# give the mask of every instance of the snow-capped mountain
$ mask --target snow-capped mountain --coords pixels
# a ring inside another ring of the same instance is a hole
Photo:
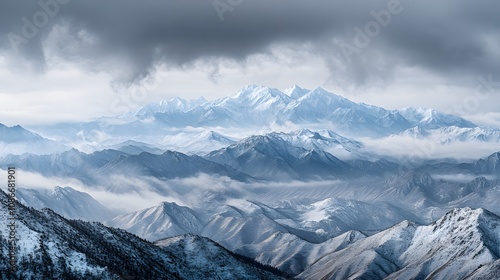
[[[481,142],[491,142],[495,143],[500,142],[500,131],[488,128],[474,127],[465,127],[449,126],[429,129],[425,129],[420,126],[415,126],[400,133],[399,136],[408,136],[417,139],[428,139],[445,145],[457,142],[470,142],[474,141]]]
[[[288,95],[276,89],[260,86],[250,85],[242,89],[232,96],[216,100],[205,105],[205,109],[212,108],[216,108],[228,113],[232,120],[237,121],[237,123],[244,124],[258,125],[267,124],[272,120],[276,119],[279,113],[290,103],[291,99]]]
[[[288,104],[286,109],[284,110],[282,120],[290,120],[295,123],[310,123],[336,119],[340,120],[339,118],[342,113],[347,113],[351,110],[356,111],[362,106],[343,97],[329,92],[321,88],[317,88],[308,92],[299,98],[294,100]],[[340,125],[338,122],[334,125]]]
[[[173,178],[180,178],[193,177],[199,174],[211,174],[219,176],[226,176],[238,180],[244,181],[250,179],[249,176],[241,172],[226,165],[207,160],[197,155],[191,156],[182,153],[171,151],[167,151],[160,155],[156,155],[144,152],[138,155],[122,155],[110,161],[98,171],[102,174],[122,174],[125,172],[132,174],[138,174],[150,176],[162,179]]]
[[[236,142],[235,140],[230,137],[221,134],[213,131],[205,131],[207,132],[195,133],[183,132],[173,135],[167,135],[157,142],[166,150],[173,150],[185,153],[192,154],[202,155],[212,151],[226,147]]]
[[[311,130],[327,138],[331,137],[321,131],[330,131],[355,142],[362,144],[364,148],[355,150],[359,145],[342,145],[349,150],[346,156],[381,156],[402,157],[413,150],[404,147],[394,154],[386,151],[389,141],[396,141],[402,145],[412,140],[427,140],[437,144],[436,150],[442,149],[446,151],[446,146],[458,143],[479,142],[475,145],[470,145],[469,149],[476,149],[484,156],[485,148],[479,147],[479,143],[493,143],[486,151],[490,153],[496,150],[494,145],[500,141],[500,131],[495,129],[480,127],[458,116],[447,114],[428,108],[415,108],[409,107],[398,110],[390,110],[363,103],[357,103],[321,88],[305,89],[295,85],[283,91],[263,86],[249,85],[230,96],[208,101],[203,98],[188,100],[179,98],[148,104],[139,109],[124,116],[107,117],[86,123],[60,124],[52,126],[40,126],[36,129],[64,144],[89,152],[110,148],[119,149],[116,145],[129,141],[151,143],[149,148],[165,150],[174,150],[190,154],[205,154],[216,149],[222,148],[246,137],[280,131],[303,130]],[[124,151],[138,154],[142,147],[124,147]],[[365,145],[370,140],[382,140],[377,142],[369,142],[376,147]],[[236,140],[225,135],[238,135]],[[158,153],[157,150],[142,149],[149,152]],[[330,135],[335,139],[339,140],[337,135]],[[327,150],[335,155],[334,151]]]
[[[21,188],[17,189],[17,197],[20,202],[24,204],[39,210],[44,208],[48,208],[65,217],[71,219],[80,219],[88,221],[104,221],[113,218],[116,214],[101,204],[88,194],[83,192],[78,191],[70,187],[56,187],[52,190],[40,189],[25,189]]]
[[[303,148],[292,145],[281,138],[287,135],[273,134],[269,134],[262,136],[253,136],[242,140],[228,147],[212,152],[204,157],[208,160],[222,164],[226,164],[242,172],[261,179],[285,180],[294,179],[326,178],[347,173],[351,171],[351,167],[347,164],[332,155],[321,150],[307,150]]]
[[[317,132],[309,130],[301,130],[296,132],[284,133],[271,133],[263,135],[255,135],[241,140],[227,147],[212,152],[204,156],[208,160],[227,165],[256,178],[275,181],[296,179],[301,180],[326,179],[360,176],[379,176],[396,171],[399,167],[395,163],[381,160],[371,161],[363,159],[364,156],[359,156],[355,151],[363,149],[363,145],[356,141],[342,136],[328,130]]]
[[[163,196],[176,195],[177,199],[191,197],[198,186],[204,190],[194,197],[200,202],[209,197],[219,204],[229,198],[253,199],[267,203],[300,198],[316,199],[337,198],[351,199],[369,202],[388,202],[402,209],[421,215],[427,221],[453,207],[460,206],[484,207],[493,211],[500,210],[497,203],[500,192],[498,152],[475,162],[418,163],[414,166],[405,166],[381,160],[373,162],[358,160],[341,161],[326,152],[303,149],[268,135],[251,137],[223,149],[211,153],[205,158],[169,151],[160,155],[145,153],[130,155],[119,151],[109,150],[87,154],[72,150],[57,155],[29,156],[10,156],[0,163],[4,165],[13,165],[20,169],[63,180],[74,178],[86,184],[91,188],[103,188],[109,191],[119,193],[137,191],[136,180],[141,180],[148,190]],[[307,181],[302,183],[311,186],[307,188],[294,187],[293,178]],[[179,178],[194,178],[202,175],[191,183],[182,183]],[[284,182],[292,185],[288,188],[276,187]],[[37,184],[24,186],[30,188],[38,188]],[[261,188],[254,188],[255,184],[262,184]],[[235,180],[237,187],[229,178]],[[436,213],[432,207],[439,209]]]
[[[340,251],[334,251],[324,256],[298,276],[299,279],[414,279],[420,278],[447,279],[464,279],[472,275],[480,268],[486,265],[493,265],[499,259],[500,247],[500,232],[498,228],[500,224],[500,217],[488,211],[481,209],[473,210],[469,208],[453,210],[435,222],[427,226],[419,226],[413,223],[405,221],[391,228],[369,237],[360,240]],[[487,270],[478,272],[475,276],[488,275],[494,271]]]
[[[294,276],[300,273],[313,264],[322,257],[328,253],[334,252],[340,250],[357,241],[366,237],[365,235],[357,231],[350,231],[338,236],[330,239],[321,243],[312,243],[304,240],[292,234],[287,233],[277,232],[269,237],[253,244],[244,245],[235,251],[240,252],[255,259],[256,261],[273,266]]]
[[[482,158],[474,160],[459,163],[455,162],[440,162],[436,163],[422,164],[418,169],[425,172],[443,174],[465,174],[490,177],[496,179],[500,178],[499,176],[500,170],[499,166],[500,164],[500,152],[496,152],[494,153]]]
[[[425,108],[409,108],[390,110],[363,103],[357,103],[321,88],[303,89],[296,85],[283,91],[262,86],[250,85],[230,96],[210,101],[201,98],[192,100],[177,98],[150,104],[124,115],[103,118],[87,123],[60,124],[52,127],[40,127],[40,135],[17,126],[11,128],[0,125],[0,166],[16,166],[22,187],[17,192],[20,202],[37,209],[49,207],[41,212],[20,205],[20,277],[42,278],[40,273],[53,273],[52,278],[63,278],[67,276],[111,279],[135,277],[147,269],[146,277],[196,279],[213,278],[234,279],[273,279],[277,277],[267,266],[278,268],[302,279],[348,279],[481,278],[494,277],[499,266],[499,218],[486,210],[465,208],[446,213],[457,207],[485,208],[500,214],[500,131],[479,126],[462,118]],[[41,190],[37,180],[23,181],[27,178],[44,178],[40,184],[81,186],[91,192],[107,192],[117,199],[135,197],[145,209],[117,216],[87,194],[68,188]],[[112,229],[95,222],[70,221],[61,216],[92,221],[107,220],[106,225],[123,229]],[[86,147],[84,153],[57,143]],[[122,230],[128,231],[150,241],[157,241],[156,246]],[[0,274],[7,263],[4,258],[0,258]],[[4,231],[0,240],[5,252],[6,240]],[[41,267],[49,263],[55,268],[49,272]],[[451,151],[450,157],[439,149]]]
[[[189,208],[184,206],[180,206],[175,203],[164,202],[156,206],[129,214],[121,215],[116,217],[110,221],[104,223],[113,227],[119,227],[149,240],[157,240],[168,237],[190,233],[196,234],[200,231],[204,223],[200,214]]]
[[[129,156],[126,153],[114,150],[105,150],[88,154],[79,151],[74,148],[65,152],[47,155],[36,155],[6,156],[1,161],[2,164],[16,167],[24,170],[38,173],[44,176],[64,177],[75,178],[88,183],[95,183],[95,173],[98,169],[103,167],[112,160],[122,156]]]
[[[300,98],[309,92],[310,90],[303,88],[295,84],[295,85],[284,90],[282,91],[293,99],[298,99]]]
[[[38,211],[24,206],[17,202],[13,203],[19,218],[16,224],[16,236],[17,250],[15,254],[16,270],[10,271],[8,260],[8,232],[3,230],[0,233],[0,245],[3,249],[0,261],[0,274],[3,279],[161,279],[200,279],[204,278],[215,279],[281,279],[277,275],[259,268],[254,263],[246,261],[225,251],[209,240],[187,236],[161,242],[161,247],[155,245],[125,231],[106,227],[99,223],[91,223],[75,220],[68,220],[48,209]],[[7,195],[0,190],[0,227],[7,229]],[[200,266],[200,262],[214,253],[219,253],[217,258],[212,258],[210,266]],[[198,248],[190,251],[189,248]]]
[[[8,156],[0,161],[1,164],[15,166],[24,170],[39,173],[44,176],[63,177],[75,178],[89,184],[95,184],[101,180],[103,176],[107,176],[115,174],[127,175],[131,174],[153,176],[157,178],[181,178],[194,176],[198,174],[209,174],[219,176],[226,176],[241,181],[245,181],[251,179],[251,177],[226,165],[221,164],[207,160],[197,155],[189,156],[182,153],[171,151],[167,151],[159,155],[143,152],[137,155],[115,150],[105,150],[88,154],[73,149],[59,154],[43,155]]]
[[[286,201],[275,206],[271,206],[255,201],[239,201],[213,208],[191,208],[173,203],[164,202],[156,206],[129,214],[121,215],[104,224],[124,229],[149,240],[154,240],[189,233],[205,236],[232,250],[238,250],[239,253],[255,258],[255,251],[245,251],[247,247],[264,246],[260,243],[278,233],[288,233],[303,241],[307,241],[304,245],[311,243],[318,243],[340,235],[353,229],[367,232],[371,232],[384,229],[398,222],[413,217],[402,210],[384,203],[372,204],[352,200],[334,199],[327,199],[322,201],[303,203]],[[290,260],[294,262],[300,261],[291,256]],[[289,236],[278,235],[288,238]]]
[[[8,155],[21,155],[27,153],[40,155],[61,152],[69,149],[68,147],[57,142],[45,138],[33,132],[29,131],[18,125],[10,127],[8,127],[0,123],[0,157]]]
[[[348,138],[329,130],[324,130],[314,131],[307,129],[302,129],[302,130],[286,133],[281,132],[281,133],[274,132],[269,134],[271,137],[278,138],[294,146],[303,148],[309,150],[318,150],[327,152],[334,155],[348,157],[349,155],[354,156],[356,151],[363,147],[362,143],[353,139]]]
[[[500,152],[498,152],[486,157],[488,158],[481,159],[474,163],[474,170],[479,173],[484,174],[493,174],[500,175]]]
[[[410,126],[417,126],[426,129],[433,129],[451,126],[462,128],[473,128],[478,126],[471,122],[459,117],[453,115],[442,113],[432,109],[428,108],[420,108],[407,107],[397,111],[412,124]]]
[[[419,276],[435,273],[443,279],[456,275],[461,279],[474,271],[481,265],[489,265],[495,267],[493,262],[498,259],[500,235],[498,228],[500,218],[486,210],[456,209],[428,226],[419,226],[413,222],[404,221],[391,228],[379,232],[368,229],[391,225],[391,220],[403,220],[396,209],[391,213],[388,208],[379,208],[358,202],[327,199],[313,203],[303,204],[286,202],[274,207],[255,202],[233,204],[209,218],[210,214],[169,203],[115,219],[113,226],[123,227],[125,224],[132,232],[152,230],[148,237],[153,239],[162,235],[177,234],[184,231],[205,236],[216,240],[229,249],[252,258],[259,262],[275,267],[304,279],[346,279],[353,275],[378,279],[386,277],[412,279]],[[329,235],[340,227],[355,228],[360,226],[369,236],[358,231],[347,230],[343,233],[327,239],[314,238],[311,230]],[[462,267],[462,272],[454,271],[458,267]],[[489,269],[481,273],[485,274],[493,272]],[[473,260],[472,264],[463,265],[469,260]],[[379,223],[385,221],[374,227],[369,223]]]
[[[151,153],[152,154],[160,154],[164,152],[161,149],[157,148],[152,145],[146,143],[130,140],[129,140],[116,144],[112,145],[107,149],[112,149],[127,153],[128,154],[133,155],[137,155],[143,152]]]
[[[141,117],[153,115],[157,113],[164,113],[170,111],[177,111],[186,112],[196,107],[206,103],[207,101],[205,98],[201,97],[194,99],[188,100],[178,97],[176,97],[169,100],[165,100],[155,103],[151,103],[143,107],[135,113],[136,115]]]
[[[237,255],[231,252],[209,239],[202,237],[188,234],[160,240],[156,241],[154,244],[162,248],[173,255],[177,255],[188,262],[190,270],[193,270],[191,279],[203,279],[207,277],[206,271],[210,271],[212,275],[216,276],[220,279],[256,279],[252,277],[258,277],[262,279],[269,277],[276,279],[275,275],[258,270],[253,266],[263,267],[268,270],[282,274],[282,272],[275,269],[271,266],[265,267],[258,263],[252,262]]]

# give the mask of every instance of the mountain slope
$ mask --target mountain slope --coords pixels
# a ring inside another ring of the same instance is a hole
[[[454,126],[462,128],[472,128],[477,126],[471,122],[459,117],[453,115],[447,114],[442,113],[432,109],[426,108],[420,108],[407,107],[397,111],[411,123],[411,126],[417,126],[426,129],[434,129],[447,126]]]
[[[24,170],[39,173],[45,176],[70,177],[78,179],[90,185],[100,184],[102,176],[106,177],[110,174],[136,174],[152,176],[165,179],[189,177],[202,173],[220,176],[226,176],[236,180],[242,181],[251,180],[251,177],[236,170],[228,166],[210,161],[196,155],[190,156],[178,152],[168,151],[160,155],[143,152],[137,155],[115,150],[105,150],[88,154],[73,149],[59,154],[43,155],[8,156],[1,160],[0,164],[11,165]]]
[[[296,85],[283,91],[263,86],[250,85],[241,89],[233,95],[208,102],[204,99],[188,101],[180,98],[149,104],[140,109],[136,115],[140,119],[153,117],[158,121],[176,127],[193,126],[260,126],[275,123],[316,124],[320,123],[329,124],[341,132],[353,135],[370,136],[386,136],[400,133],[413,127],[420,127],[427,130],[445,127],[474,128],[476,125],[460,117],[442,113],[431,109],[410,107],[399,110],[387,110],[383,108],[362,103],[355,103],[346,98],[327,91],[319,87],[312,90],[303,89]]]
[[[359,241],[342,250],[330,253],[326,255],[298,276],[302,279],[354,279],[359,278],[382,279],[414,279],[430,277],[434,279],[463,279],[482,266],[495,262],[500,257],[500,232],[498,228],[500,224],[500,217],[482,209],[473,210],[469,208],[464,208],[451,211],[437,221],[427,226],[419,226],[405,221],[389,229]]]
[[[277,234],[289,234],[307,243],[320,243],[348,232],[353,229],[369,232],[380,230],[412,216],[397,208],[384,203],[372,204],[353,200],[331,199],[300,203],[287,201],[270,206],[256,201],[233,200],[226,204],[213,205],[194,209],[172,203],[164,202],[156,206],[129,214],[121,215],[104,224],[110,226],[122,228],[149,240],[154,240],[189,233],[205,236],[219,243],[230,250],[235,250],[244,255],[254,258],[258,255],[252,248],[266,243],[273,244],[279,244],[279,240],[270,243],[264,240],[271,239]],[[301,262],[301,256],[290,256],[291,262]],[[267,250],[271,250],[271,245],[266,245]]]
[[[47,155],[34,155],[12,156],[8,156],[2,159],[1,163],[6,165],[15,166],[20,169],[38,173],[45,176],[53,176],[77,178],[85,182],[94,184],[98,181],[95,180],[95,171],[102,167],[117,157],[129,155],[127,153],[114,150],[106,150],[95,152],[91,154],[83,153],[75,149],[72,149],[65,152]]]
[[[283,271],[287,271],[290,275],[296,275],[303,271],[308,267],[314,263],[324,255],[330,252],[340,250],[357,241],[366,237],[362,233],[355,231],[351,231],[321,243],[310,243],[292,234],[278,232],[265,239],[255,243],[242,246],[235,251],[255,259],[256,261],[276,267]]]
[[[77,191],[70,187],[56,187],[52,190],[47,190],[23,189],[21,188],[17,189],[17,196],[19,201],[24,204],[39,210],[44,208],[48,208],[65,217],[71,219],[80,219],[88,221],[103,221],[108,220],[114,217],[114,212],[108,209],[97,201],[87,193]]]
[[[156,241],[154,244],[173,254],[175,254],[179,257],[186,260],[192,270],[199,271],[198,275],[192,275],[193,279],[202,279],[207,277],[204,271],[209,271],[221,279],[254,279],[255,276],[264,277],[270,277],[271,275],[262,272],[256,269],[252,265],[245,265],[242,259],[211,240],[203,237],[187,234]]]
[[[296,129],[321,129],[332,130],[340,134],[366,141],[365,137],[400,142],[407,143],[407,137],[420,140],[427,139],[445,146],[456,143],[473,141],[495,143],[500,142],[500,131],[479,126],[458,116],[443,113],[432,109],[407,107],[400,110],[388,110],[384,108],[363,103],[357,103],[318,87],[312,90],[305,89],[295,86],[283,91],[263,86],[249,85],[229,96],[210,101],[204,99],[186,100],[179,98],[149,104],[138,110],[121,116],[102,118],[88,123],[70,124],[62,124],[39,128],[44,134],[76,147],[87,147],[92,151],[129,140],[154,144],[156,148],[176,150],[187,153],[196,152],[208,152],[208,146],[197,143],[202,148],[190,149],[188,145],[180,146],[169,144],[179,144],[174,134],[181,133],[189,134],[212,131],[222,128],[230,134],[247,137],[253,134],[292,127]],[[165,142],[163,147],[158,139]],[[382,140],[378,145],[387,144]],[[217,149],[223,147],[218,144]]]
[[[207,131],[200,133],[186,133],[182,132],[174,135],[168,135],[163,137],[159,142],[164,149],[173,150],[185,153],[201,155],[230,145],[236,142],[232,138],[228,137],[216,132],[212,131]]]
[[[331,178],[351,171],[351,167],[337,158],[327,153],[320,150],[308,150],[294,146],[282,139],[280,135],[276,134],[270,134],[262,136],[253,136],[242,140],[228,147],[212,152],[205,156],[206,159],[222,164],[226,164],[242,172],[261,179],[281,180],[321,178]]]
[[[175,203],[171,203],[163,202],[156,206],[129,214],[121,215],[104,224],[114,227],[119,227],[149,240],[157,240],[163,238],[190,233],[197,234],[201,229],[204,223],[197,213],[188,207],[180,206]]]
[[[36,154],[48,154],[62,152],[69,149],[68,147],[57,142],[45,138],[33,132],[29,131],[18,125],[12,127],[8,127],[0,123],[0,157],[8,155],[19,155],[27,153]]]
[[[338,155],[343,156],[348,155],[358,150],[363,147],[362,143],[357,141],[340,135],[332,131],[328,130],[313,131],[308,129],[302,129],[302,130],[286,133],[279,133],[275,132],[268,134],[271,137],[280,139],[294,146],[303,148],[309,150],[319,150],[324,151],[336,156]]]
[[[163,249],[136,236],[121,230],[106,227],[99,223],[91,223],[66,219],[49,210],[39,211],[14,203],[18,216],[16,235],[18,248],[16,256],[17,268],[13,274],[10,270],[7,261],[7,233],[2,231],[0,235],[0,245],[2,249],[0,261],[0,274],[3,279],[76,279],[199,279],[203,278],[240,279],[280,279],[275,275],[234,259],[231,255],[225,255],[218,259],[214,260],[213,267],[227,267],[215,271],[208,268],[200,267],[197,262],[196,252],[192,252],[187,256],[178,251],[178,245],[166,245]],[[7,195],[2,191],[0,195],[1,204],[0,208],[0,224],[1,228],[7,228]],[[185,238],[194,246],[203,249],[208,241]],[[201,249],[199,258],[206,256],[207,252]]]
[[[156,113],[162,113],[170,111],[177,111],[186,112],[190,110],[207,102],[205,98],[201,97],[196,99],[188,100],[178,97],[176,97],[169,100],[165,100],[155,103],[151,103],[143,107],[136,112],[136,115],[141,117],[154,115]]]
[[[473,167],[476,172],[484,174],[495,174],[500,175],[500,152],[498,152],[486,157],[488,158],[481,159],[474,163]]]
[[[129,140],[117,144],[111,145],[111,149],[117,150],[128,154],[135,155],[139,154],[143,152],[147,152],[153,154],[159,154],[163,153],[161,149],[154,147],[151,145],[144,143],[131,140]]]
[[[226,176],[237,180],[244,181],[251,178],[247,175],[228,166],[210,161],[198,156],[189,156],[182,153],[172,151],[168,151],[160,155],[151,154],[146,152],[136,155],[121,156],[107,163],[99,172],[107,174],[110,173],[122,174],[125,172],[134,172],[139,174],[152,176],[165,179],[172,178],[180,178],[191,177],[201,173],[208,174],[212,174],[220,176]]]
[[[269,123],[270,120],[276,119],[277,115],[287,106],[291,99],[289,96],[279,90],[262,86],[250,85],[242,89],[232,96],[219,99],[205,105],[205,110],[209,110],[213,108],[222,110],[228,114],[230,118],[236,121],[240,124],[247,125],[260,125]]]

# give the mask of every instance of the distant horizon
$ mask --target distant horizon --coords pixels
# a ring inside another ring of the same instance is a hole
[[[134,108],[130,107],[130,110],[121,112],[122,113],[108,114],[91,117],[87,119],[78,119],[67,121],[37,122],[28,122],[24,123],[6,122],[0,119],[0,124],[1,124],[11,127],[18,125],[27,128],[33,127],[34,128],[68,123],[68,124],[92,122],[104,118],[110,118],[117,117],[121,115],[133,113],[146,106],[167,101],[172,101],[178,99],[186,101],[195,101],[201,99],[207,102],[211,102],[228,97],[234,96],[244,89],[253,86],[279,90],[281,92],[289,96],[291,96],[285,91],[292,88],[295,86],[308,91],[313,91],[317,89],[322,89],[330,93],[341,97],[353,102],[360,104],[365,104],[374,106],[388,110],[395,111],[403,110],[407,108],[424,109],[430,109],[439,112],[460,117],[472,122],[479,126],[490,127],[496,129],[500,129],[500,123],[491,123],[487,121],[485,122],[479,118],[468,119],[469,116],[463,116],[453,111],[443,111],[433,107],[415,106],[408,106],[396,108],[389,108],[362,101],[357,101],[340,94],[333,92],[322,86],[318,86],[309,88],[296,84],[283,88],[270,87],[265,85],[255,84],[248,84],[233,92],[222,96],[209,98],[204,95],[189,97],[187,98],[179,95],[153,101],[143,104],[137,104]]]

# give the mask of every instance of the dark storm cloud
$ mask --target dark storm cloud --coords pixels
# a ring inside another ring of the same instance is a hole
[[[110,57],[122,57],[127,75],[122,76],[118,79],[132,81],[145,77],[161,62],[172,66],[189,67],[198,59],[223,57],[243,62],[252,54],[269,52],[269,47],[276,43],[310,43],[309,52],[322,55],[334,74],[343,71],[359,84],[365,83],[372,77],[390,78],[393,66],[418,66],[444,76],[455,77],[466,75],[475,77],[480,74],[498,75],[500,20],[500,2],[488,0],[470,1],[420,1],[400,0],[398,14],[392,14],[387,26],[381,26],[379,31],[366,46],[360,47],[355,44],[356,36],[355,27],[365,30],[366,25],[374,20],[372,13],[388,9],[388,5],[397,5],[391,0],[376,1],[280,0],[179,0],[171,1],[149,0],[144,1],[102,0],[59,0],[68,4],[58,4],[59,11],[40,28],[34,37],[19,44],[19,54],[42,69],[47,57],[44,42],[56,26],[64,26],[69,34],[73,36],[71,44],[66,37],[53,44],[58,54],[66,59],[87,61],[88,67],[99,71],[105,69]],[[0,46],[5,50],[12,50],[12,34],[23,36],[23,17],[31,21],[36,13],[43,10],[37,1],[6,0],[0,3]],[[355,52],[347,55],[345,45],[354,47]],[[42,3],[59,3],[54,1],[42,0]],[[92,38],[90,43],[82,33]]]

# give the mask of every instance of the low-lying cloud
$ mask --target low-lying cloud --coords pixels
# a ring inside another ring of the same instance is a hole
[[[500,150],[498,142],[486,142],[473,140],[464,142],[458,141],[450,143],[441,143],[437,140],[433,139],[418,139],[408,136],[392,136],[378,139],[362,139],[364,145],[363,149],[363,153],[369,156],[376,155],[375,157],[384,156],[388,156],[394,158],[398,158],[404,161],[415,161],[429,159],[444,159],[467,160],[476,160],[480,158],[486,157]]]

